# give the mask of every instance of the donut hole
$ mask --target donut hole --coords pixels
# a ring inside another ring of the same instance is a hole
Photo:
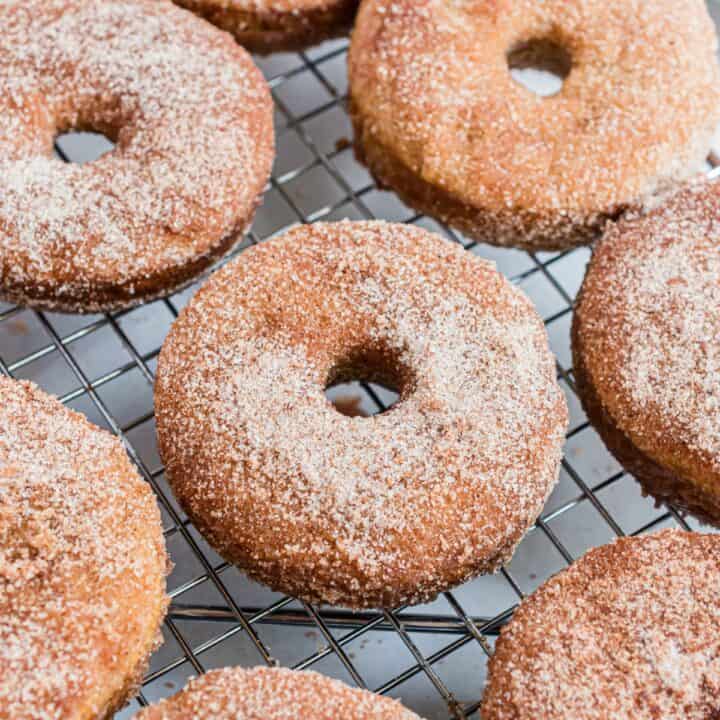
[[[549,97],[559,93],[572,68],[572,57],[567,49],[553,40],[546,38],[535,38],[516,44],[507,54],[507,63],[512,78],[518,83],[533,93],[542,97]]]
[[[339,360],[328,373],[325,389],[326,398],[340,414],[350,417],[368,417],[386,412],[396,405],[411,383],[411,373],[395,354],[378,350],[352,352]]]
[[[83,164],[92,162],[112,151],[115,146],[114,140],[104,133],[86,130],[71,130],[57,134],[55,141],[55,150],[58,157],[63,161],[68,163]]]
[[[325,396],[339,413],[348,417],[368,417],[386,412],[397,403],[399,396],[397,389],[364,380],[353,380],[349,382],[337,383],[325,389]]]

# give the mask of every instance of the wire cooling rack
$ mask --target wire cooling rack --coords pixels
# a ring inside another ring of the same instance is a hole
[[[251,232],[238,252],[300,222],[375,217],[418,224],[436,231],[475,254],[494,260],[500,270],[531,297],[545,322],[557,361],[558,379],[567,396],[571,418],[559,484],[511,562],[496,575],[476,579],[424,606],[354,614],[338,608],[310,606],[252,583],[211,551],[175,502],[165,482],[155,440],[152,389],[157,357],[168,328],[195,288],[162,301],[110,315],[80,316],[42,313],[0,303],[0,373],[33,380],[120,437],[140,471],[159,496],[168,551],[175,565],[167,586],[173,602],[163,628],[164,644],[154,655],[139,696],[116,717],[127,718],[141,706],[176,692],[193,675],[224,665],[280,664],[300,669],[311,668],[352,684],[397,697],[424,718],[477,718],[488,661],[498,632],[521,598],[587,550],[620,535],[642,533],[670,525],[696,528],[695,522],[642,497],[635,481],[621,470],[587,422],[574,391],[569,342],[573,300],[581,282],[589,250],[530,254],[478,245],[403,206],[393,194],[379,191],[348,147],[351,130],[345,109],[347,41],[335,41],[303,54],[275,55],[259,61],[274,93],[278,152],[273,174]],[[65,160],[86,161],[109,146],[83,133],[62,137],[55,148]],[[381,411],[393,398],[376,387],[358,386],[333,390],[337,394],[355,393],[353,404],[366,413]]]

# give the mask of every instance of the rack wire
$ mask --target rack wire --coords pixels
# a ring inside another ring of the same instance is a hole
[[[312,606],[274,593],[247,580],[208,547],[175,502],[165,482],[155,443],[151,391],[158,354],[167,329],[197,286],[165,300],[113,314],[82,317],[39,312],[0,303],[0,373],[31,379],[121,438],[145,480],[153,486],[161,506],[166,542],[175,567],[167,586],[173,602],[163,628],[164,644],[155,654],[138,696],[117,718],[130,717],[139,707],[174,693],[189,677],[222,665],[282,664],[299,669],[312,668],[359,686],[398,697],[425,718],[477,718],[487,665],[498,632],[524,596],[588,549],[621,535],[643,533],[669,525],[696,527],[671,508],[656,508],[614,461],[587,422],[575,394],[569,347],[569,331],[573,302],[590,252],[585,248],[561,253],[524,253],[478,245],[403,206],[393,194],[379,191],[365,170],[355,160],[348,141],[351,131],[345,110],[347,41],[333,41],[307,53],[273,56],[259,61],[273,91],[279,156],[252,231],[237,252],[300,223],[349,217],[358,219],[378,217],[423,225],[491,260],[532,298],[545,322],[557,363],[558,379],[567,396],[572,418],[558,487],[510,563],[496,575],[476,579],[425,606],[353,613],[337,608]],[[382,411],[389,398],[368,385],[358,386],[359,402],[366,412]],[[56,149],[65,160],[87,160],[87,143],[77,137],[58,142]]]

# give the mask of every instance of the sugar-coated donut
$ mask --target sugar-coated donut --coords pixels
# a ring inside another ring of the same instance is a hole
[[[397,701],[363,690],[350,687],[341,682],[311,671],[296,672],[285,668],[258,667],[253,669],[227,668],[212,671],[191,681],[186,688],[171,698],[142,710],[132,720],[288,720],[292,718],[308,720],[420,720],[416,714],[406,709]]]
[[[351,107],[357,151],[380,183],[395,190],[406,203],[455,227],[481,242],[537,249],[560,249],[593,241],[607,220],[669,182],[684,178],[702,167],[720,114],[720,75],[716,58],[717,40],[704,0],[458,0],[366,0],[358,13],[349,56]],[[542,98],[513,80],[509,67],[549,66],[568,74],[560,93]]]
[[[611,226],[595,250],[580,293],[573,324],[573,352],[576,384],[586,412],[608,447],[627,470],[638,478],[647,492],[718,524],[720,515],[720,184],[699,180],[643,214]]]
[[[228,35],[170,3],[147,0],[10,0],[0,4],[0,296],[7,300],[48,309],[89,312],[118,308],[164,295],[183,285],[231,249],[249,223],[272,165],[273,150],[272,103],[267,86],[248,54]],[[52,155],[55,136],[71,129],[101,131],[117,143],[113,151],[88,164],[67,164]]]
[[[521,604],[510,623],[502,631],[490,663],[482,710],[482,720],[681,720],[708,720],[720,714],[720,537],[667,530],[654,535],[623,539],[592,551],[546,583]]]
[[[102,720],[110,717],[134,691],[160,638],[159,628],[166,611],[165,580],[167,562],[159,513],[151,488],[139,478],[118,439],[89,423],[81,414],[70,411],[30,383],[14,381],[0,375],[0,720]]]
[[[300,50],[330,38],[346,35],[350,29],[359,0],[256,0],[173,0],[176,4],[191,10],[234,35],[238,42],[252,52],[261,53]]]
[[[488,263],[422,229],[384,222],[344,222],[303,226],[253,248],[211,278],[176,321],[161,351],[156,388],[156,411],[160,449],[174,493],[200,531],[219,552],[251,576],[277,590],[306,599],[360,608],[422,602],[478,573],[495,569],[508,558],[536,517],[556,481],[567,412],[542,322],[527,298]],[[358,377],[398,387],[401,400],[387,412],[370,418],[341,416],[322,392],[330,384]]]

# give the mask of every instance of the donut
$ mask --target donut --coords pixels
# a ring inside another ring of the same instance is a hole
[[[612,225],[596,248],[586,274],[575,310],[572,335],[575,379],[586,414],[618,461],[641,482],[643,489],[654,497],[685,509],[710,522],[720,523],[720,268],[720,189],[716,183],[699,180],[686,186],[646,212]]]
[[[350,687],[341,682],[311,671],[298,672],[283,668],[257,667],[249,670],[237,667],[214,670],[191,681],[186,688],[171,698],[149,707],[134,716],[133,720],[285,720],[289,718],[302,718],[308,720],[419,720],[418,716],[406,709],[397,701],[363,690]]]
[[[140,479],[117,438],[89,423],[81,414],[69,410],[29,382],[16,382],[0,375],[0,718],[16,720],[102,720],[110,717],[131,696],[142,678],[150,654],[160,642],[160,624],[166,613],[165,579],[167,563],[159,512],[150,487]]]
[[[230,250],[249,224],[270,170],[274,147],[271,98],[267,87],[249,55],[228,36],[184,10],[156,0],[9,0],[0,4],[0,225],[0,298],[42,309],[93,313],[129,306],[174,292]],[[52,155],[55,136],[71,130],[101,132],[116,143],[113,150],[89,164],[64,163]]]
[[[626,538],[592,550],[568,569],[555,576],[520,604],[509,624],[503,627],[488,668],[488,678],[482,705],[482,720],[653,720],[676,718],[686,720],[707,720],[720,714],[720,537],[667,530],[650,536]]]
[[[544,0],[460,0],[366,0],[358,13],[349,54],[350,96],[356,151],[380,184],[395,191],[405,203],[456,228],[477,241],[532,250],[564,249],[596,240],[606,221],[644,198],[702,168],[720,113],[720,75],[716,56],[717,40],[704,0]],[[566,76],[560,93],[542,98],[513,79],[510,68],[546,67]]]
[[[176,498],[211,545],[248,575],[274,589],[306,600],[360,608],[423,602],[481,572],[491,571],[507,560],[537,516],[557,478],[567,414],[543,324],[528,299],[489,264],[423,229],[388,222],[344,222],[301,226],[249,250],[213,276],[178,317],[160,353],[155,401],[160,452]],[[367,418],[342,416],[324,397],[325,387],[358,378],[398,388],[400,400],[387,412]]]
[[[261,2],[254,0],[174,0],[175,3],[196,13],[221,28],[233,34],[237,41],[251,52],[263,54],[284,51],[299,51],[325,40],[348,35],[358,4],[358,0],[265,0]]]

